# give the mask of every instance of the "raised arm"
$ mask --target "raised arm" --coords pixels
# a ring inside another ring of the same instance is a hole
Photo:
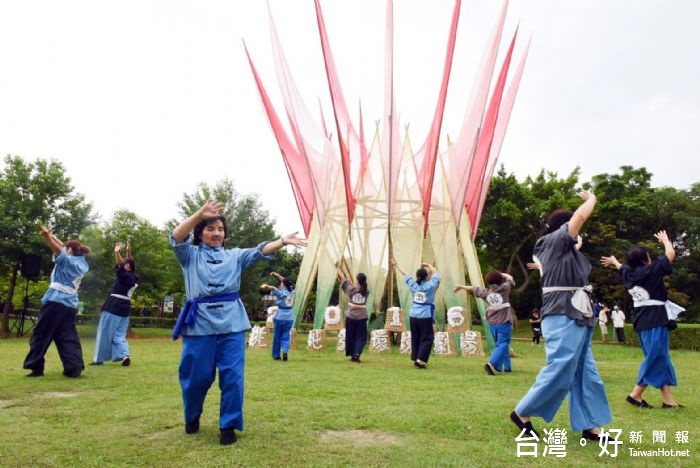
[[[454,286],[453,291],[453,292],[457,292],[460,290],[464,290],[469,293],[473,292],[473,286],[470,286],[457,284],[457,285]]]
[[[132,252],[131,245],[129,240],[127,240],[126,245],[126,257],[129,258],[133,258]]]
[[[665,229],[654,234],[654,236],[657,240],[657,241],[663,245],[665,250],[665,254],[668,258],[670,262],[674,262],[676,258],[676,254],[672,244],[668,237]]]
[[[124,260],[121,255],[120,251],[122,247],[122,243],[116,243],[114,247],[114,252],[116,264],[120,266],[124,264]]]
[[[271,276],[281,282],[284,280],[284,277],[278,273],[273,271],[273,272],[270,273],[270,277]]]
[[[275,289],[275,287],[264,283],[260,287],[260,289],[267,291],[271,291]]]
[[[391,259],[391,263],[403,277],[404,276],[406,275],[406,272],[402,269],[394,257]]]
[[[603,266],[611,266],[619,270],[620,269],[622,265],[616,258],[617,257],[610,255],[612,256],[602,256],[600,261]]]
[[[345,274],[341,267],[340,262],[336,262],[335,267],[336,265],[338,279],[341,284],[346,280],[350,280],[349,279]]]
[[[263,255],[271,255],[285,246],[289,245],[293,245],[296,247],[304,247],[307,245],[307,241],[302,238],[297,236],[298,232],[299,231],[283,236],[276,240],[269,242],[263,247],[262,251]]]
[[[434,274],[438,273],[437,269],[431,264],[423,262],[422,264],[421,262],[421,267],[425,268],[429,271],[431,275]]]
[[[592,213],[597,201],[596,196],[591,192],[585,190],[578,193],[583,202],[574,212],[568,224],[568,232],[571,237],[577,237],[581,229]]]
[[[58,239],[46,226],[42,225],[40,229],[40,234],[45,240],[48,246],[50,247],[54,254],[59,254],[63,246],[63,242]]]
[[[223,205],[217,201],[212,199],[210,199],[192,215],[180,223],[173,231],[173,238],[178,243],[182,243],[193,230],[196,225],[201,221],[207,219],[218,217],[223,209]]]

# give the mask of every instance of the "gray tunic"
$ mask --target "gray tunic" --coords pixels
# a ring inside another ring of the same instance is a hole
[[[348,304],[346,312],[346,318],[357,320],[368,319],[368,314],[366,306],[367,296],[362,295],[360,292],[360,287],[353,284],[346,279],[341,283],[341,289],[346,293],[350,300],[350,304]]]
[[[557,230],[538,239],[534,247],[533,257],[540,268],[541,278],[540,282],[542,287],[582,287],[589,284],[589,276],[592,266],[586,257],[576,249],[577,239],[570,236],[568,232],[568,222]],[[565,315],[574,320],[580,325],[591,327],[596,324],[596,317],[584,317],[581,311],[574,307],[571,301],[575,291],[554,291],[543,295],[543,300],[541,310],[541,317],[543,318],[549,315]]]
[[[506,280],[501,285],[490,285],[488,288],[474,287],[473,294],[487,302],[488,306],[487,313],[487,320],[489,324],[503,324],[512,322],[511,306],[501,307],[499,306],[509,302],[509,298],[510,292],[515,283],[510,280]]]

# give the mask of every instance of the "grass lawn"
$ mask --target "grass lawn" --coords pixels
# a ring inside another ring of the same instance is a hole
[[[613,421],[609,428],[622,429],[616,458],[600,454],[601,448],[591,443],[584,447],[579,445],[580,434],[571,432],[566,401],[550,425],[536,417],[534,427],[567,430],[566,458],[542,457],[543,443],[539,444],[538,457],[517,457],[517,431],[507,416],[534,380],[544,361],[544,349],[523,341],[514,342],[513,373],[488,377],[482,368],[486,358],[431,358],[428,371],[418,370],[395,347],[393,354],[380,355],[365,353],[361,364],[354,364],[332,349],[316,353],[305,350],[305,334],[299,337],[299,348],[290,352],[290,362],[272,361],[268,350],[247,350],[245,417],[245,429],[234,446],[219,446],[218,413],[219,392],[216,382],[208,394],[199,434],[185,435],[177,370],[181,345],[162,336],[168,332],[138,330],[130,343],[133,364],[125,369],[118,364],[89,366],[79,379],[64,378],[54,345],[50,347],[44,378],[27,379],[21,365],[28,350],[28,338],[0,339],[0,466],[324,466],[490,466],[533,465],[586,466],[608,463],[624,466],[700,466],[700,376],[696,351],[671,351],[680,386],[674,390],[677,400],[687,407],[677,410],[662,410],[660,392],[650,387],[644,398],[657,409],[637,410],[623,400],[634,385],[641,357],[640,348],[594,343],[593,347],[612,407]],[[630,456],[630,450],[690,450],[689,456]],[[86,363],[90,361],[95,341],[86,334],[82,345]],[[653,431],[666,431],[666,443],[652,441]],[[676,440],[676,432],[687,431],[687,444]],[[642,442],[630,442],[631,432],[642,433]]]

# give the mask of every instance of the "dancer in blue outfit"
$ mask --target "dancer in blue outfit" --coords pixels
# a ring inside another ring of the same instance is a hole
[[[420,369],[426,369],[427,365],[434,342],[434,331],[433,327],[435,306],[434,305],[435,293],[440,283],[441,279],[435,267],[424,262],[416,273],[416,280],[407,274],[398,264],[396,260],[392,258],[392,264],[404,278],[413,296],[413,300],[410,310],[411,350],[411,359],[416,367]]]
[[[633,298],[634,304],[633,327],[639,338],[644,357],[640,367],[636,385],[626,400],[630,404],[643,408],[653,408],[641,397],[648,385],[660,389],[663,400],[662,409],[681,407],[673,397],[670,386],[677,386],[676,374],[669,353],[669,329],[675,328],[675,321],[669,319],[668,310],[682,310],[678,306],[667,300],[667,293],[663,277],[672,273],[672,264],[676,257],[675,251],[666,231],[661,231],[653,235],[664,246],[665,254],[652,261],[646,247],[636,246],[627,252],[627,264],[623,265],[613,256],[601,257],[601,263],[606,266],[613,266],[619,270],[624,286]]]
[[[171,233],[170,242],[183,271],[187,298],[187,302],[181,311],[173,333],[173,338],[183,337],[182,354],[179,370],[179,378],[183,397],[186,434],[199,432],[200,417],[207,392],[214,380],[218,368],[221,394],[219,423],[221,445],[233,444],[237,441],[234,429],[243,430],[245,334],[251,328],[244,306],[239,297],[241,274],[250,265],[265,258],[270,258],[273,253],[287,245],[305,246],[306,242],[294,233],[269,242],[263,242],[252,248],[239,248],[225,249],[223,245],[228,233],[225,217],[221,215],[224,206],[211,198],[191,216],[180,223]]]
[[[571,427],[575,431],[582,431],[582,437],[594,441],[600,440],[600,427],[611,422],[611,414],[604,386],[595,362],[591,348],[591,337],[596,320],[590,299],[589,274],[591,270],[591,264],[576,246],[577,236],[595,207],[596,197],[588,191],[581,191],[580,196],[584,202],[573,213],[565,210],[556,210],[549,216],[545,231],[535,244],[533,258],[540,272],[542,288],[541,327],[545,342],[546,365],[539,373],[534,383],[509,416],[511,420],[522,432],[528,431],[537,436],[530,419],[534,416],[542,417],[547,423],[552,420],[564,399],[568,394]]]
[[[292,309],[295,297],[294,284],[289,278],[286,278],[275,272],[269,274],[280,281],[279,288],[266,284],[261,285],[261,289],[267,292],[271,292],[276,299],[278,309],[273,320],[274,326],[274,335],[272,347],[272,359],[287,361],[291,338],[291,330],[293,326],[294,320]]]
[[[64,370],[63,375],[73,378],[80,376],[84,367],[81,345],[75,322],[78,304],[78,290],[82,279],[89,269],[84,256],[90,253],[89,247],[82,245],[78,240],[61,241],[45,226],[41,226],[41,234],[52,251],[55,266],[51,274],[49,288],[41,300],[42,307],[30,341],[30,349],[22,367],[32,370],[28,377],[39,377],[44,375],[45,355],[52,341],[55,342]]]
[[[110,360],[114,362],[121,362],[122,366],[129,366],[131,362],[128,344],[126,337],[129,324],[129,318],[131,307],[131,298],[139,279],[136,273],[136,265],[131,253],[131,245],[127,243],[125,260],[121,255],[122,243],[117,243],[114,248],[116,278],[110,295],[102,306],[97,331],[94,356],[91,365],[102,365],[104,361]]]
[[[510,346],[512,334],[513,317],[509,299],[511,290],[515,284],[512,276],[494,269],[485,276],[485,282],[488,288],[459,285],[455,285],[453,292],[457,292],[461,289],[471,293],[485,301],[488,305],[487,318],[491,332],[496,343],[488,362],[483,366],[488,375],[495,375],[495,372],[511,372]]]

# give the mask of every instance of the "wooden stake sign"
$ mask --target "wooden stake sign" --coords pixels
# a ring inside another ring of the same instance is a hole
[[[404,316],[400,308],[395,306],[393,307],[389,307],[386,312],[386,319],[385,323],[384,330],[394,332],[402,332],[406,331],[406,328]]]

